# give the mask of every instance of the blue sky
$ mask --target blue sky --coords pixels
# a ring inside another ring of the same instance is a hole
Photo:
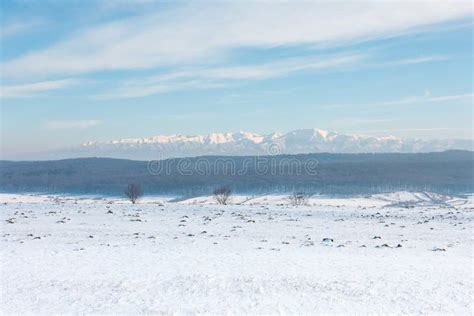
[[[472,5],[470,1],[459,1],[323,2],[213,2],[160,2],[148,0],[136,1],[61,1],[3,0],[1,4],[0,59],[1,81],[2,157],[10,159],[31,158],[32,153],[90,141],[180,133],[188,134],[241,131],[264,133],[314,127],[342,132],[422,138],[472,138]]]

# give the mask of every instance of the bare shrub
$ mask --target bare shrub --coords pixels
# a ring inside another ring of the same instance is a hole
[[[288,197],[288,198],[291,205],[296,206],[304,205],[306,204],[309,197],[309,196],[307,193],[303,192],[295,192]]]
[[[138,199],[143,195],[143,191],[140,184],[129,184],[125,191],[124,192],[128,199],[134,204],[135,204]]]
[[[227,186],[221,186],[223,187],[216,188],[213,192],[214,199],[216,200],[218,204],[223,205],[228,205],[226,204],[230,201],[231,193],[232,195],[232,190]]]

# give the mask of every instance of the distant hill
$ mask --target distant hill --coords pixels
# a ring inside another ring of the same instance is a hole
[[[4,192],[34,192],[121,195],[127,183],[140,183],[147,194],[199,195],[209,194],[215,187],[226,184],[232,187],[235,192],[254,193],[291,192],[297,190],[302,190],[313,193],[360,194],[403,190],[416,191],[424,190],[443,193],[474,192],[473,176],[474,164],[474,153],[470,151],[447,151],[445,152],[409,154],[392,153],[388,154],[311,154],[264,156],[214,156],[170,159],[153,162],[103,158],[85,158],[50,161],[0,161],[0,190]]]

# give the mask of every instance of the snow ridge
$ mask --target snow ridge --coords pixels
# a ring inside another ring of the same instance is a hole
[[[91,141],[71,149],[64,155],[70,157],[84,157],[93,156],[147,160],[198,156],[203,155],[252,155],[285,154],[316,153],[320,152],[339,153],[353,153],[434,152],[454,149],[463,150],[473,150],[474,144],[473,140],[459,140],[453,139],[441,140],[403,139],[392,136],[379,137],[354,134],[348,134],[313,128],[315,129],[303,129],[291,131],[285,134],[280,133],[260,134],[241,131],[234,133],[212,133],[208,135],[184,135],[180,134],[166,135],[160,135],[144,138],[131,138],[108,141]]]

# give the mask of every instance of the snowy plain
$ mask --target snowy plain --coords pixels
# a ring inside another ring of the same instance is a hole
[[[285,196],[235,196],[229,206],[216,205],[210,196],[182,200],[148,197],[133,205],[123,199],[62,196],[0,194],[1,252],[0,312],[4,314],[46,313],[160,314],[192,315],[197,314],[309,314],[322,313],[361,314],[374,313],[395,314],[408,313],[469,315],[473,313],[473,238],[474,200],[472,196],[457,198],[425,193],[398,192],[353,198],[312,197],[305,206],[290,206]]]

